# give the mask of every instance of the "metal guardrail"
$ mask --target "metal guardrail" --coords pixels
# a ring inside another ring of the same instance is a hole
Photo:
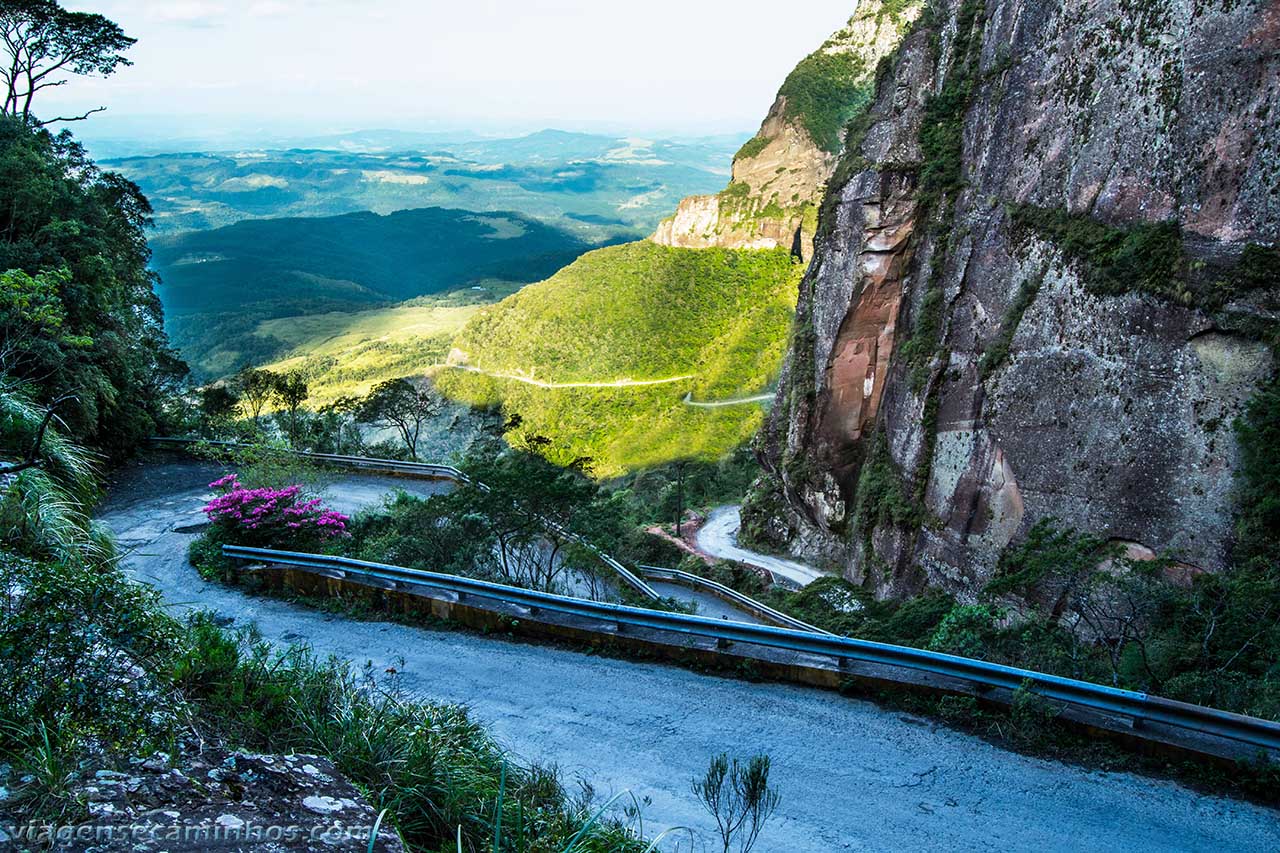
[[[385,471],[417,475],[435,479],[444,479],[460,482],[468,481],[467,476],[454,466],[357,456],[315,453],[271,447],[272,451],[340,466],[373,471]],[[253,445],[224,441],[162,437],[152,437],[150,441],[158,444],[185,447],[200,445],[237,449],[250,449]]]
[[[790,616],[766,605],[727,586],[691,573],[660,567],[641,565],[637,567],[646,580],[664,580],[706,590],[744,610],[782,627],[826,635],[831,633]]]
[[[373,472],[387,472],[462,483],[472,482],[463,472],[453,466],[356,456],[318,453],[273,448],[275,451],[340,467]],[[578,535],[568,531],[556,523],[544,519],[547,527],[587,548],[618,574],[624,583],[647,600],[656,601],[661,598],[656,591],[621,563]],[[199,444],[236,449],[247,449],[253,446],[235,442],[162,437],[152,437],[151,442],[173,446],[188,447]],[[484,483],[476,483],[478,488],[489,490]]]
[[[450,592],[460,597],[486,599],[526,608],[534,615],[543,610],[599,621],[612,622],[621,628],[635,627],[751,644],[836,659],[838,665],[856,661],[906,669],[969,682],[982,690],[1001,688],[1012,691],[1023,687],[1043,697],[1109,715],[1125,716],[1137,726],[1149,721],[1247,744],[1275,755],[1280,752],[1280,723],[1043,673],[929,651],[850,638],[603,603],[531,591],[478,580],[344,558],[227,545],[222,550],[229,557],[340,573],[341,577],[365,578],[400,584],[425,586]]]

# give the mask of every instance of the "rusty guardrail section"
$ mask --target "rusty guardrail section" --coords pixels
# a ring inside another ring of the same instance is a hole
[[[612,624],[622,634],[628,629],[644,629],[714,639],[720,647],[741,643],[832,659],[842,668],[852,661],[917,672],[968,683],[978,693],[1026,690],[1064,705],[1127,721],[1135,736],[1142,737],[1143,725],[1157,724],[1244,745],[1259,753],[1280,759],[1280,723],[1048,674],[935,652],[801,630],[756,625],[559,596],[472,579],[344,558],[228,545],[222,549],[228,557],[282,567],[290,566],[333,577],[406,590],[416,586],[441,590],[459,599],[520,606],[535,621],[543,611]],[[1202,747],[1184,747],[1201,753],[1223,755],[1229,752]]]

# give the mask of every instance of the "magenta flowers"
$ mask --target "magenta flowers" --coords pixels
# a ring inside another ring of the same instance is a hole
[[[346,536],[348,516],[324,507],[320,498],[302,500],[301,486],[295,485],[280,489],[263,488],[247,489],[240,484],[234,473],[208,485],[222,492],[202,509],[212,524],[224,528],[236,539],[248,544],[294,544]]]

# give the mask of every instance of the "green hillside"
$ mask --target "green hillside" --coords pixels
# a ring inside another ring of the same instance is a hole
[[[476,279],[493,278],[533,282],[550,274],[593,246],[571,234],[515,213],[489,214],[439,208],[400,211],[384,216],[366,212],[333,217],[250,220],[223,228],[153,239],[154,265],[162,278],[161,295],[168,315],[239,309],[247,304],[295,296],[304,289],[309,296],[364,304],[402,300],[453,289]]]
[[[475,404],[498,404],[524,420],[523,432],[552,437],[554,461],[567,462],[580,455],[594,458],[598,475],[605,476],[683,458],[715,459],[749,439],[759,425],[763,409],[757,404],[705,409],[684,404],[686,394],[698,402],[731,399],[766,392],[781,365],[801,271],[786,251],[689,250],[641,242],[591,251],[548,280],[526,288],[473,318],[454,341],[454,368],[441,371],[436,382],[447,395]],[[517,376],[545,384],[663,382],[612,387],[540,387],[525,381],[462,370],[460,366],[506,377]]]
[[[355,313],[338,312],[267,320],[258,325],[254,334],[279,340],[290,348],[288,357],[265,367],[276,372],[298,371],[306,378],[311,394],[308,404],[317,408],[345,396],[364,396],[376,383],[389,379],[417,376],[444,361],[454,337],[480,309],[478,305],[407,304]]]
[[[244,221],[224,228],[152,239],[153,266],[162,279],[158,291],[164,306],[171,336],[201,378],[214,378],[247,363],[274,361],[292,348],[287,336],[260,329],[264,321],[325,313],[358,311],[391,305],[409,299],[498,282],[529,283],[546,277],[594,246],[566,231],[514,213],[481,213],[439,208],[401,211],[385,216],[367,212],[334,217]]]

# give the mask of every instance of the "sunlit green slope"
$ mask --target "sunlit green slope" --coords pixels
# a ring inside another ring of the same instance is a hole
[[[582,455],[594,458],[597,475],[604,476],[683,458],[717,458],[752,437],[764,411],[758,403],[705,408],[687,404],[749,397],[767,391],[779,370],[790,326],[801,268],[782,250],[679,249],[643,242],[591,251],[549,279],[526,288],[494,306],[481,310],[455,339],[450,367],[439,372],[435,381],[448,396],[475,404],[499,404],[524,420],[521,432],[552,438],[551,458],[564,463]]]

